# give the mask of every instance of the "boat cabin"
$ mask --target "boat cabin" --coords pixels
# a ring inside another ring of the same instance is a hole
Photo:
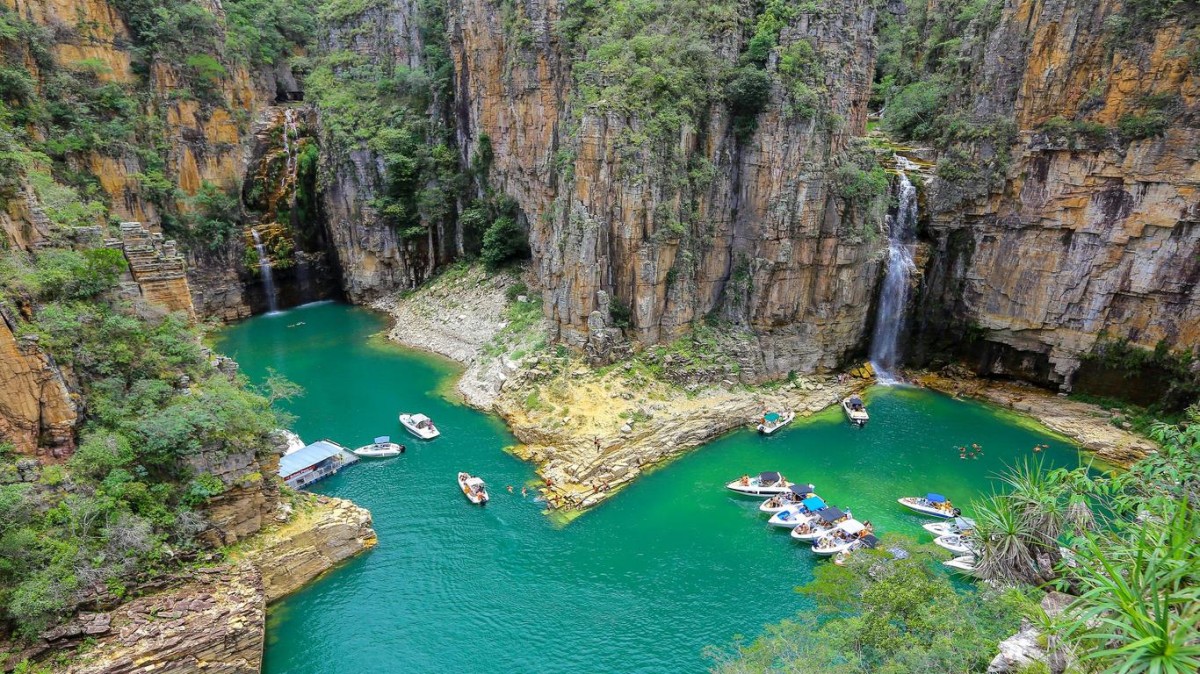
[[[849,402],[850,408],[855,411],[860,411],[864,409],[864,405],[862,400],[858,395],[854,395],[850,397]]]
[[[330,440],[320,440],[282,457],[280,461],[278,472],[288,486],[294,489],[300,489],[337,472],[342,468],[355,460],[344,448]]]

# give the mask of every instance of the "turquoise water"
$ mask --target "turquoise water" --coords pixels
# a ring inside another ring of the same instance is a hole
[[[387,326],[384,317],[366,310],[328,302],[249,320],[222,331],[215,346],[239,360],[245,373],[259,381],[271,367],[303,386],[307,394],[288,405],[298,418],[293,428],[308,442],[327,437],[353,448],[379,435],[404,436],[395,416],[402,410],[424,411],[438,423],[444,435],[430,444],[403,437],[410,451],[395,459],[365,461],[316,486],[315,491],[351,499],[372,511],[380,544],[271,608],[265,667],[266,673],[507,671],[516,672],[692,672],[705,670],[704,647],[759,634],[764,626],[807,607],[792,588],[810,581],[817,559],[757,513],[758,501],[733,496],[721,486],[742,473],[778,469],[794,480],[813,481],[825,499],[875,523],[877,531],[922,536],[923,518],[909,514],[894,502],[900,496],[940,490],[961,505],[993,488],[989,476],[1044,442],[1051,446],[1042,454],[1051,465],[1077,465],[1077,452],[1068,444],[984,406],[914,389],[874,389],[866,396],[873,422],[863,430],[851,428],[836,409],[764,438],[746,431],[730,434],[646,476],[604,504],[564,527],[553,524],[535,501],[519,496],[520,486],[535,477],[530,467],[501,451],[514,441],[498,420],[447,400],[441,393],[456,369],[443,361],[388,344],[377,335]],[[492,487],[493,501],[484,508],[471,505],[458,493],[454,478],[459,469],[482,475]],[[982,444],[982,458],[960,460],[955,446]]]

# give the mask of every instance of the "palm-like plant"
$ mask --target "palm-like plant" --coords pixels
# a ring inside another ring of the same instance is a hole
[[[1024,506],[1009,495],[993,495],[984,502],[975,504],[976,522],[976,532],[979,542],[979,553],[975,572],[982,578],[1008,585],[1040,582],[1033,545],[1038,538],[1037,532],[1027,516]]]
[[[1186,500],[1176,504],[1165,519],[1147,524],[1131,541],[1115,537],[1087,536],[1073,575],[1082,592],[1067,612],[1069,623],[1063,635],[1084,645],[1084,659],[1096,660],[1104,672],[1119,674],[1191,674],[1200,670],[1200,587],[1196,582],[1200,573],[1200,518]]]

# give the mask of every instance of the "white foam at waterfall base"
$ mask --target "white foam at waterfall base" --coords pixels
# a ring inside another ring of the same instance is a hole
[[[888,217],[889,248],[886,273],[880,292],[869,356],[879,382],[887,386],[903,382],[894,372],[901,359],[899,338],[903,330],[911,278],[915,268],[913,257],[916,224],[918,217],[917,191],[902,169],[899,174],[897,195],[898,205],[896,215]]]
[[[274,285],[271,267],[259,235],[256,230],[251,229],[252,236],[254,240],[260,268],[268,303],[268,314],[273,314],[278,313],[275,285]]]

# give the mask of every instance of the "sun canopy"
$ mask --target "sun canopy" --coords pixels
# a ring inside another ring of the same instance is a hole
[[[821,519],[826,523],[831,523],[846,516],[846,513],[835,507],[829,507],[817,513]]]
[[[928,493],[926,496],[926,500],[931,503],[943,503],[947,501],[946,497],[940,494],[934,493]]]
[[[857,405],[861,406],[863,404],[861,399],[858,395],[854,395],[850,397],[850,405]]]
[[[778,472],[764,472],[759,475],[760,484],[764,485],[777,482],[782,478]]]
[[[763,415],[764,420],[769,423],[774,423],[780,418],[780,414],[771,412],[772,413],[767,413]]]
[[[815,486],[811,484],[794,484],[789,487],[791,492],[797,495],[802,496],[815,492]]]
[[[824,509],[826,505],[824,501],[819,497],[813,496],[802,501],[802,505],[808,510],[814,512]]]
[[[411,415],[410,420],[415,423],[418,423],[426,421],[430,421],[429,417],[421,413]]]
[[[841,524],[840,528],[848,534],[854,535],[864,530],[865,526],[857,520],[851,519]]]
[[[390,436],[380,436],[375,438],[374,439],[374,444],[385,444],[390,442]]]
[[[312,466],[320,462],[337,455],[342,451],[341,447],[329,441],[322,440],[313,443],[281,458],[279,463],[278,474],[285,478],[299,471]]]
[[[870,548],[874,548],[878,545],[879,541],[877,537],[872,534],[866,534],[859,539],[865,547]]]
[[[476,477],[472,477],[464,481],[467,485],[476,487],[483,486],[484,483],[482,479]]]

